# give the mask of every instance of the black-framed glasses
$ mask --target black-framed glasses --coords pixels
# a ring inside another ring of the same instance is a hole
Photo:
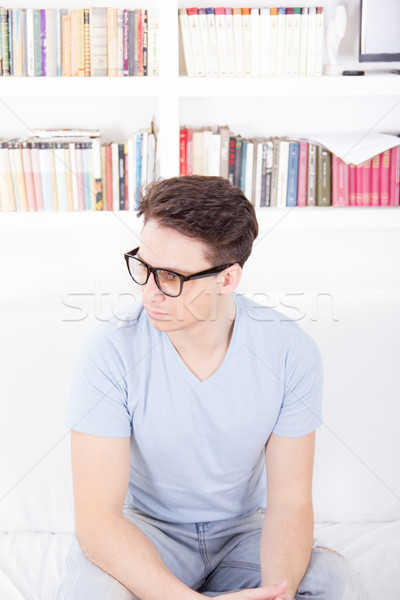
[[[157,286],[163,294],[172,297],[177,297],[181,294],[183,287],[183,283],[186,281],[203,278],[215,275],[221,272],[228,267],[236,263],[234,263],[218,266],[186,276],[168,269],[152,267],[143,261],[139,259],[136,255],[140,247],[138,247],[124,254],[129,274],[136,283],[142,286],[147,283],[151,274],[153,274],[155,282]]]

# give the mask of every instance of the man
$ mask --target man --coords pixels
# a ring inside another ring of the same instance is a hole
[[[255,211],[240,189],[219,177],[188,176],[156,182],[148,188],[141,200],[139,214],[145,218],[139,247],[124,256],[132,279],[141,286],[142,303],[130,309],[125,320],[112,319],[98,327],[82,352],[75,371],[67,422],[72,427],[71,440],[76,535],[69,553],[58,600],[170,600],[183,600],[206,596],[240,600],[290,600],[308,597],[329,600],[360,600],[367,597],[356,572],[340,554],[313,545],[312,476],[316,428],[321,424],[322,370],[320,353],[314,341],[295,323],[274,310],[256,304],[235,291],[258,231]]]

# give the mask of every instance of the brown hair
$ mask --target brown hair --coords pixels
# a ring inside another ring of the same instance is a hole
[[[225,177],[192,175],[154,181],[142,192],[139,204],[138,216],[144,215],[144,224],[149,220],[157,221],[159,225],[176,230],[180,233],[203,242],[207,246],[206,257],[214,266],[236,262],[243,266],[251,253],[253,241],[258,236],[258,226],[254,207],[239,187],[234,187]]]

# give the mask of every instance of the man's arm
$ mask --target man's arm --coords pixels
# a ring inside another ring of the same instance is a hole
[[[267,585],[275,581],[288,580],[286,594],[280,597],[293,599],[309,564],[313,539],[314,519],[312,501],[312,478],[315,444],[315,432],[311,433],[297,438],[283,437],[272,433],[267,443],[265,455],[267,476],[267,506],[261,536],[260,553],[262,585]]]
[[[77,540],[83,552],[91,561],[116,579],[142,600],[157,600],[161,598],[179,600],[189,600],[203,597],[179,580],[166,566],[156,548],[137,526],[123,516],[123,505],[128,487],[130,467],[130,438],[112,438],[82,433],[71,430],[71,450],[74,496],[75,526]]]

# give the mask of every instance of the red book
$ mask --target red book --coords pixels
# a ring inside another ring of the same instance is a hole
[[[186,173],[187,175],[191,175],[193,174],[192,169],[193,147],[193,129],[191,128],[187,128],[187,136],[186,157]]]
[[[332,153],[332,206],[339,206],[337,207],[349,206],[349,165]]]
[[[390,149],[381,153],[380,158],[380,206],[389,206],[389,195],[390,159]]]
[[[361,201],[363,206],[370,206],[371,204],[371,160],[366,160],[362,165],[362,197]]]
[[[355,202],[355,206],[362,206],[363,176],[363,164],[356,165],[355,169],[356,177]]]
[[[399,167],[400,147],[396,146],[390,150],[390,180],[389,203],[390,206],[399,206]]]
[[[137,21],[138,25],[136,42],[137,40],[138,63],[138,75],[143,76],[143,9],[138,9],[138,19]]]
[[[371,169],[371,206],[379,206],[380,196],[380,156],[379,154],[372,158]]]
[[[308,155],[308,142],[299,142],[299,160],[298,183],[297,206],[307,206],[307,177]]]
[[[356,166],[350,163],[349,168],[349,198],[350,206],[356,206]]]
[[[180,176],[188,175],[186,171],[187,169],[186,161],[187,163],[187,129],[185,128],[181,128],[180,131]]]
[[[106,147],[106,176],[107,198],[107,210],[113,211],[113,184],[112,161],[112,148],[110,143]]]

